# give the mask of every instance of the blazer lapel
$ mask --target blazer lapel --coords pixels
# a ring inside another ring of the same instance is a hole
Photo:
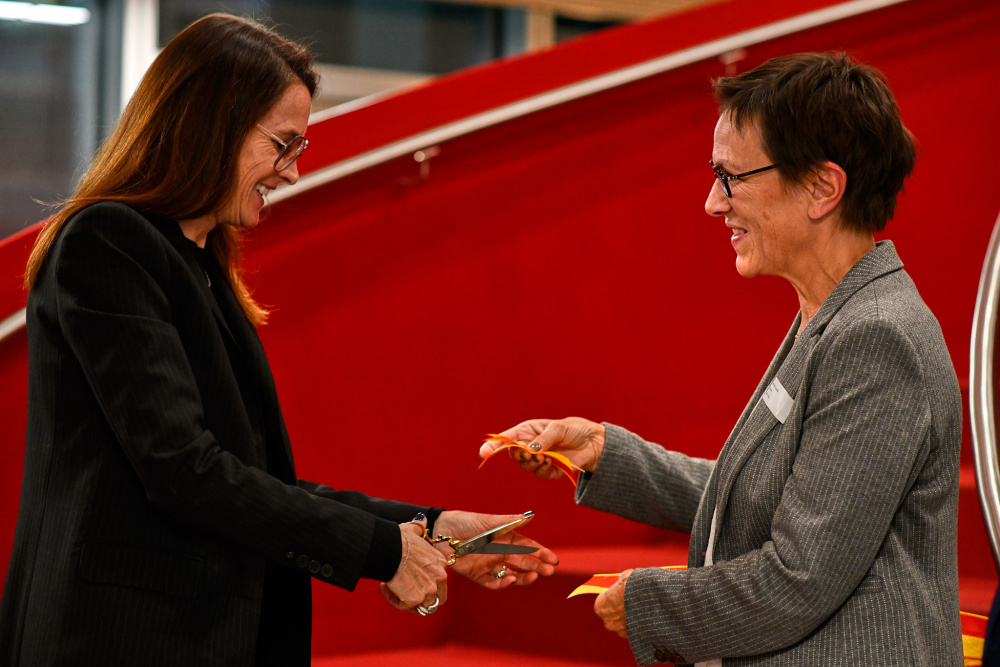
[[[252,407],[247,408],[256,411],[255,418],[259,418],[265,434],[268,473],[288,483],[295,483],[294,463],[288,437],[283,424],[274,380],[261,342],[255,328],[246,318],[232,291],[227,286],[217,290],[217,307],[221,309],[223,321],[231,323],[241,360],[253,379],[244,390],[250,398]],[[213,280],[219,279],[221,285],[225,279],[217,265],[212,264]]]
[[[808,360],[815,341],[809,337],[802,337],[796,342],[793,329],[784,342],[779,353],[786,351],[785,357],[777,370],[772,369],[766,374],[759,392],[755,396],[756,401],[744,426],[727,445],[725,462],[718,466],[719,478],[717,494],[718,524],[721,525],[727,506],[731,489],[748,458],[752,455],[770,432],[781,423],[770,407],[764,402],[763,392],[776,379],[792,399],[792,411],[784,422],[793,427],[794,414],[800,391]]]
[[[853,295],[875,279],[903,268],[903,264],[895,250],[892,241],[882,241],[877,243],[875,248],[858,261],[838,284],[824,302],[818,312],[807,325],[802,336],[809,335],[812,339],[821,336],[827,324]]]
[[[184,236],[177,222],[170,219],[151,215],[147,212],[145,215],[158,227],[178,252],[190,270],[203,296],[210,306],[220,330],[235,343],[236,340],[211,290],[209,276],[201,265],[192,248],[192,242]]]
[[[281,416],[273,379],[261,344],[251,324],[242,325],[245,317],[214,260],[208,270],[202,266],[192,247],[192,242],[185,237],[177,223],[167,218],[147,215],[183,258],[201,292],[209,304],[222,336],[227,337],[226,348],[244,398],[249,417],[261,430],[263,451],[258,453],[266,459],[269,473],[287,482],[295,483],[294,464],[288,439]],[[249,375],[237,370],[236,366],[242,367]],[[217,291],[213,292],[210,282],[216,284]]]
[[[733,429],[720,453],[715,466],[711,474],[692,528],[692,535],[689,547],[689,567],[703,567],[706,546],[708,542],[712,517],[715,513],[719,498],[723,499],[720,516],[725,509],[725,498],[735,476],[725,473],[734,458],[738,460],[740,465],[777,421],[772,417],[773,423],[768,422],[761,409],[770,416],[768,408],[762,404],[761,398],[773,378],[777,373],[794,342],[801,318],[799,313],[795,318],[784,340],[769,365],[762,379]],[[753,443],[744,439],[744,433],[757,434]],[[721,479],[725,487],[726,493],[719,493]]]

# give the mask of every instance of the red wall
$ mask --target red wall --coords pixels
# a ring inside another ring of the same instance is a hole
[[[456,499],[498,510],[529,505],[569,510],[567,487],[535,484],[494,463],[476,473],[476,446],[482,434],[533,416],[581,415],[618,422],[672,447],[709,457],[717,451],[795,314],[796,298],[785,282],[766,277],[748,281],[737,276],[726,229],[702,210],[712,180],[707,164],[716,114],[706,83],[724,69],[710,60],[445,143],[424,184],[402,184],[417,175],[414,162],[405,157],[303,195],[278,206],[257,234],[259,298],[279,308],[264,332],[302,470],[336,484],[357,486],[360,478],[371,491],[455,506]],[[918,164],[888,231],[926,299],[941,321],[961,380],[966,384],[971,320],[982,257],[997,213],[998,180],[984,175],[1000,141],[983,127],[1000,100],[999,65],[981,56],[993,37],[1000,13],[993,3],[969,0],[955,3],[915,2],[750,48],[743,70],[773,55],[810,49],[845,49],[885,71],[899,99],[905,121],[921,142]],[[560,527],[541,512],[536,526],[570,541],[588,540],[575,510]],[[406,456],[381,458],[379,474],[372,475],[371,457],[398,450],[401,442],[413,444]],[[447,466],[449,483],[427,484],[435,465]]]
[[[674,449],[714,457],[795,315],[797,302],[787,283],[767,277],[747,281],[737,275],[726,228],[702,209],[713,178],[707,165],[716,113],[707,82],[724,68],[715,58],[444,143],[425,183],[413,183],[417,164],[403,157],[276,205],[247,248],[259,299],[276,307],[270,324],[261,330],[282,399],[300,475],[336,486],[440,506],[503,512],[536,510],[532,533],[554,546],[660,540],[659,532],[573,506],[569,481],[542,484],[498,459],[476,472],[481,436],[527,418],[579,415],[618,423]],[[967,387],[969,334],[981,263],[997,211],[1000,182],[993,176],[1000,140],[992,128],[1000,102],[1000,64],[990,55],[1000,21],[1000,5],[988,0],[915,1],[749,48],[741,72],[776,54],[841,48],[885,71],[899,100],[904,120],[920,141],[918,164],[888,231],[928,304],[940,319],[963,388]],[[751,3],[733,1],[674,19],[621,28],[539,54],[466,72],[310,128],[309,170],[427,127],[528,94],[539,85],[561,85],[614,64],[627,64],[756,25],[804,3],[758,2],[759,12],[739,12]],[[23,432],[23,408],[16,400],[5,404],[0,554],[7,554],[12,536]],[[979,525],[972,554],[963,554],[963,571],[993,577]],[[6,392],[24,377],[18,349],[9,367],[0,367]],[[344,592],[317,586],[318,609],[345,603]]]

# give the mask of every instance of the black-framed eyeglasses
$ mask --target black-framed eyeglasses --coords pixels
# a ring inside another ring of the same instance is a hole
[[[258,124],[257,128],[274,142],[280,153],[274,163],[275,171],[280,172],[289,168],[298,158],[308,146],[308,140],[301,135],[297,135],[287,143],[285,142],[262,126]]]
[[[723,190],[728,198],[731,198],[732,193],[729,182],[741,179],[747,176],[777,168],[778,165],[774,164],[735,175],[726,175],[719,166],[714,165],[714,160],[709,162],[713,169],[715,177],[721,183]]]

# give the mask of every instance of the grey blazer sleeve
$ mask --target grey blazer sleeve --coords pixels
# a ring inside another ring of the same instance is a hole
[[[606,424],[605,447],[595,473],[581,477],[576,494],[577,503],[639,522],[675,531],[690,532],[698,506],[715,462],[687,456],[645,441],[638,436],[618,426]]]
[[[865,578],[886,541],[892,521],[940,436],[935,430],[922,361],[907,331],[892,321],[873,319],[845,324],[824,335],[814,350],[791,417],[769,433],[761,447],[771,441],[776,452],[786,440],[793,458],[788,478],[776,481],[781,498],[770,520],[770,542],[712,566],[681,571],[637,569],[627,583],[625,603],[630,645],[640,665],[653,663],[656,647],[669,647],[689,661],[764,654],[799,643],[837,612]],[[718,546],[742,529],[719,517]],[[730,496],[730,506],[753,499]],[[765,476],[755,482],[761,487],[770,482]],[[827,664],[820,654],[814,664]]]

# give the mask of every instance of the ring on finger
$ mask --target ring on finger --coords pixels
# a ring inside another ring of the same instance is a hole
[[[440,602],[439,597],[435,596],[435,600],[430,606],[418,605],[415,610],[422,616],[433,614],[438,609]]]
[[[502,565],[500,569],[491,574],[494,579],[501,580],[505,577],[508,571],[506,565]]]

